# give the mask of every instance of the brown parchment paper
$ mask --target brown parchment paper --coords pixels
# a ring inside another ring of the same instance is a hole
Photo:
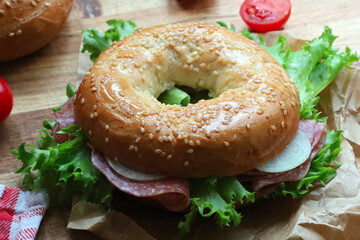
[[[353,240],[360,239],[360,173],[355,164],[360,161],[360,68],[354,67],[345,67],[339,74],[336,79],[321,95],[320,107],[322,108],[324,116],[328,116],[328,129],[340,129],[344,131],[343,137],[342,150],[337,159],[342,165],[338,170],[337,176],[324,187],[318,187],[302,199],[287,199],[265,200],[242,209],[243,218],[242,222],[238,227],[218,228],[212,219],[197,219],[189,235],[179,236],[176,227],[179,221],[183,219],[183,214],[170,213],[149,208],[125,198],[119,198],[116,209],[105,213],[96,205],[80,202],[73,207],[67,228],[72,229],[88,230],[104,239],[210,239],[308,239],[315,240],[319,239]],[[265,41],[269,44],[274,42],[279,34],[287,37],[288,44],[293,51],[299,49],[305,40],[298,38],[288,31],[271,32],[265,35]],[[87,54],[80,54],[79,61],[79,76],[87,72],[92,63]]]

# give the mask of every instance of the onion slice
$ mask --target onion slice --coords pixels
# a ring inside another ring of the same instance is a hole
[[[105,156],[106,159],[111,168],[116,172],[122,176],[129,179],[140,181],[149,181],[161,179],[168,177],[164,175],[163,175],[147,173],[136,170],[119,162],[114,160],[111,158],[107,156]]]
[[[282,153],[281,153],[272,160],[262,165],[257,167],[256,169],[266,172],[274,173],[287,171],[297,167],[307,160],[310,155],[312,149],[310,141],[307,136],[302,130],[298,130],[294,138],[286,147]]]

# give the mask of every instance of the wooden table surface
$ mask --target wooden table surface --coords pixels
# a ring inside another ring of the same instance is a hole
[[[79,47],[81,40],[81,30],[87,28],[104,28],[106,19],[119,18],[136,22],[139,27],[145,27],[168,23],[200,21],[214,23],[219,20],[235,24],[237,30],[241,31],[245,26],[238,13],[242,0],[150,0],[146,1],[132,0],[75,0],[71,14],[64,28],[52,42],[39,51],[24,58],[0,65],[0,76],[6,80],[13,92],[14,98],[14,107],[11,115],[5,123],[0,126],[0,183],[12,187],[21,185],[22,178],[12,173],[21,165],[10,153],[11,150],[17,148],[21,142],[26,141],[33,144],[37,141],[33,138],[38,135],[36,129],[41,128],[43,119],[51,119],[51,108],[59,106],[66,100],[65,87],[68,82],[75,84],[78,78],[77,73]],[[311,39],[319,35],[326,25],[332,28],[334,34],[339,36],[335,43],[336,47],[350,46],[354,50],[360,53],[360,0],[292,0],[292,11],[291,16],[285,28],[292,31],[303,39]],[[69,206],[50,209],[47,213],[39,230],[37,239],[98,239],[87,232],[70,231],[65,229],[70,211]]]

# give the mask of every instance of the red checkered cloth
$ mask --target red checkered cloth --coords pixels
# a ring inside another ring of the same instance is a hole
[[[34,239],[42,219],[48,206],[48,197],[46,193],[40,192],[22,191],[18,188],[9,188],[0,184],[0,240],[13,240]]]

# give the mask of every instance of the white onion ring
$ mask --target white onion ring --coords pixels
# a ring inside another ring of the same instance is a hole
[[[269,172],[274,173],[287,171],[297,167],[307,160],[310,155],[311,151],[311,145],[310,141],[304,132],[299,129],[294,138],[286,147],[283,152],[276,157],[272,160],[256,168],[265,172]]]
[[[111,158],[107,156],[105,156],[106,159],[111,168],[120,175],[129,179],[140,181],[149,181],[162,179],[168,177],[164,175],[154,174],[147,173],[136,170],[117,161],[116,161]]]

